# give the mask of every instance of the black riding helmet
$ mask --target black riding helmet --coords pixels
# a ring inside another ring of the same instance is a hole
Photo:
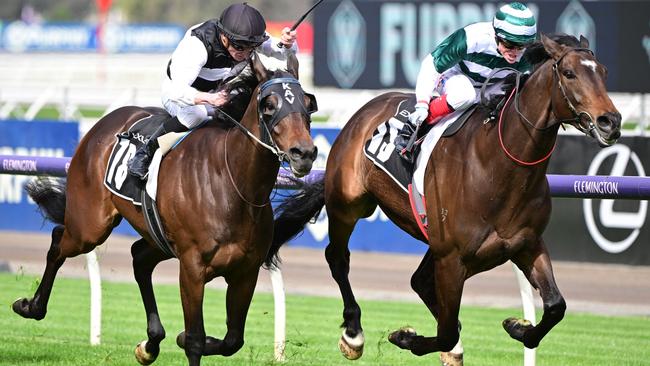
[[[247,44],[252,46],[256,46],[264,42],[269,38],[266,34],[266,24],[264,19],[261,14],[257,10],[246,3],[234,4],[226,8],[222,13],[218,21],[218,28],[230,40],[239,44]]]

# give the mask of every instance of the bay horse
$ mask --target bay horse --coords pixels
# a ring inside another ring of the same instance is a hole
[[[551,214],[551,201],[546,174],[549,156],[556,142],[559,127],[565,123],[572,125],[605,147],[615,143],[620,135],[621,116],[608,96],[605,88],[606,68],[597,61],[584,37],[559,36],[549,37],[542,35],[540,40],[526,52],[535,68],[521,88],[516,88],[515,98],[506,102],[499,123],[483,123],[488,112],[477,110],[463,129],[451,138],[440,139],[427,163],[424,184],[428,220],[427,239],[418,226],[410,208],[408,197],[387,175],[364,156],[363,147],[379,124],[390,119],[400,103],[413,95],[395,92],[386,93],[371,100],[353,115],[338,135],[330,151],[323,179],[304,188],[277,209],[272,251],[277,252],[280,246],[301,231],[306,223],[325,206],[328,217],[329,242],[324,253],[332,275],[339,287],[344,303],[340,348],[346,357],[353,359],[361,357],[364,341],[360,310],[348,278],[350,256],[348,241],[357,221],[372,214],[378,206],[400,228],[428,245],[428,249],[411,280],[411,286],[437,320],[437,335],[424,337],[411,328],[404,328],[389,334],[392,343],[417,355],[441,351],[443,362],[462,364],[462,351],[445,355],[459,342],[460,326],[458,318],[464,282],[470,277],[511,260],[521,269],[543,300],[543,316],[536,327],[524,319],[508,318],[502,324],[509,335],[529,348],[536,348],[542,339],[564,316],[566,304],[556,285],[549,256],[542,235]]]
[[[282,160],[287,161],[295,177],[308,174],[317,155],[317,150],[310,135],[310,113],[316,105],[313,95],[304,93],[298,81],[298,62],[294,54],[288,57],[286,70],[268,71],[255,54],[249,63],[251,73],[227,88],[246,90],[247,84],[251,94],[239,128],[233,128],[233,121],[214,120],[194,131],[162,161],[157,201],[160,216],[173,253],[179,260],[180,273],[179,278],[185,330],[177,338],[178,345],[184,349],[190,366],[199,365],[202,355],[232,355],[243,346],[246,317],[256,284],[260,267],[266,259],[270,248],[273,214],[269,200]],[[27,190],[48,217],[58,224],[52,231],[52,240],[43,277],[33,297],[20,299],[13,304],[13,310],[21,316],[38,320],[44,318],[56,273],[67,258],[89,252],[104,242],[121,218],[125,218],[142,237],[132,245],[133,269],[141,294],[147,318],[147,339],[136,347],[136,359],[142,364],[151,364],[159,354],[159,345],[166,334],[159,317],[151,279],[152,272],[158,263],[171,257],[155,245],[145,223],[141,208],[107,190],[103,183],[108,159],[116,135],[137,121],[152,114],[152,110],[133,106],[118,109],[99,120],[81,141],[70,163],[66,187],[39,180]],[[222,339],[206,337],[202,309],[205,283],[221,275],[228,285],[226,294],[227,332]],[[265,129],[271,139],[263,139]]]

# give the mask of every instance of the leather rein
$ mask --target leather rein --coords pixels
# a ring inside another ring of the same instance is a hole
[[[593,52],[586,48],[571,48],[562,54],[552,65],[552,69],[556,78],[558,87],[562,94],[562,96],[574,118],[560,119],[555,121],[549,125],[541,128],[534,125],[521,111],[519,107],[520,83],[521,72],[515,70],[516,76],[515,87],[501,110],[498,127],[499,139],[502,149],[508,157],[519,165],[528,166],[533,166],[543,162],[551,157],[556,145],[555,143],[550,151],[542,158],[535,161],[524,161],[517,158],[507,149],[503,141],[502,130],[501,126],[504,112],[514,93],[515,98],[514,105],[516,113],[521,117],[520,119],[532,128],[539,131],[545,131],[553,128],[559,125],[563,126],[564,123],[579,122],[574,125],[577,129],[587,135],[592,135],[596,128],[593,117],[587,111],[578,111],[570,100],[562,83],[561,77],[558,66],[565,56],[573,51],[580,52],[586,52],[594,56]],[[588,128],[583,127],[580,122],[583,116],[587,116]]]

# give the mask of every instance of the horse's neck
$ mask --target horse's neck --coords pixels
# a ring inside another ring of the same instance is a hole
[[[552,151],[556,141],[559,125],[553,126],[551,107],[551,92],[553,85],[553,78],[550,65],[546,64],[529,78],[521,90],[518,103],[520,114],[516,110],[516,98],[514,94],[502,114],[503,120],[499,127],[501,131],[503,144],[502,148],[506,149],[517,159],[523,162],[534,162],[543,158]],[[549,160],[547,160],[536,165],[545,171]]]
[[[277,158],[267,149],[244,132],[235,127],[229,133],[226,146],[228,158],[228,162],[232,176],[236,181],[241,182],[247,181],[255,184],[246,184],[250,189],[252,194],[257,194],[268,197],[268,195],[274,186],[279,168],[279,163]],[[240,123],[261,141],[260,126],[258,122],[257,105],[255,99],[253,98],[242,118]]]

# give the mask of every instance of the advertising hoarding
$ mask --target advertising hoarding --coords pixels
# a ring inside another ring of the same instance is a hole
[[[316,85],[358,89],[414,88],[422,57],[432,51],[443,39],[454,31],[470,23],[491,20],[500,4],[488,1],[461,1],[435,2],[414,0],[408,1],[334,0],[325,2],[315,9],[314,24],[314,81]],[[539,31],[547,33],[563,33],[587,37],[600,62],[608,68],[608,90],[623,92],[650,92],[650,1],[560,1],[525,2],[536,16]]]

